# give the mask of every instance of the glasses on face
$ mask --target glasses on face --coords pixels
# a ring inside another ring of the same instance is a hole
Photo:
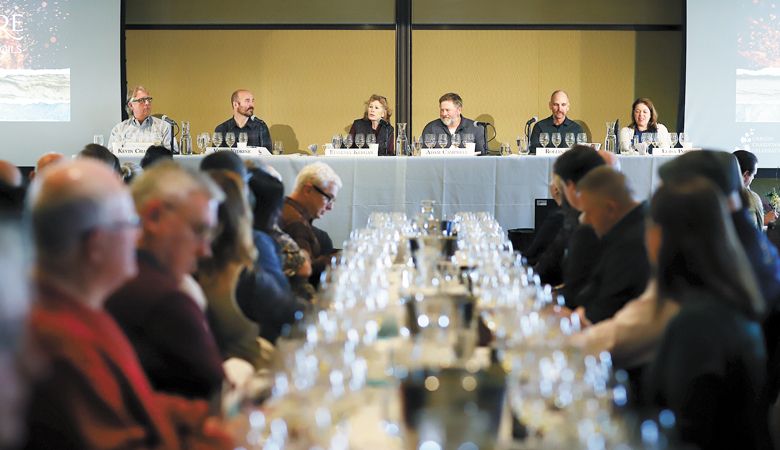
[[[133,98],[129,101],[132,103],[138,103],[151,104],[154,98],[146,96],[148,97],[137,98]]]
[[[335,200],[334,196],[331,195],[327,193],[323,190],[317,186],[312,184],[312,188],[324,197],[326,198],[327,202],[327,204],[333,204]]]
[[[163,204],[166,209],[172,212],[175,212],[181,221],[185,222],[192,233],[197,240],[210,242],[216,234],[216,228],[208,223],[202,222],[194,222],[183,216],[185,215],[178,212],[179,208],[174,204],[165,202]]]

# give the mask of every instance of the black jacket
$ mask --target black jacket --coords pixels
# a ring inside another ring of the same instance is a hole
[[[378,152],[379,156],[391,156],[395,154],[394,145],[394,130],[392,126],[385,121],[380,121],[380,122],[376,130],[373,130],[371,121],[367,119],[356,119],[353,123],[351,128],[349,134],[353,136],[353,142],[355,134],[362,134],[366,135],[372,132],[376,137],[378,148]],[[351,147],[355,148],[357,147],[354,143]]]

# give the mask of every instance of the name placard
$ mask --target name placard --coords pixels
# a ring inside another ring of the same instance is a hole
[[[326,146],[325,151],[325,156],[332,156],[365,157],[374,157],[378,156],[378,144],[370,144],[368,148],[342,148],[336,149],[331,146]]]
[[[475,156],[475,144],[467,144],[467,148],[448,147],[450,148],[422,148],[420,152],[421,156],[435,157],[450,156]]]
[[[114,152],[118,155],[143,155],[147,152],[145,151],[151,146],[156,144],[152,142],[125,142],[121,147],[117,148]]]
[[[536,154],[539,155],[553,155],[557,156],[562,154],[569,149],[568,147],[558,148],[544,148],[540,147],[536,149]]]
[[[264,147],[251,147],[248,146],[244,147],[210,147],[206,148],[205,153],[207,154],[214,153],[218,151],[231,151],[242,157],[250,157],[269,156],[272,154]]]
[[[653,153],[654,157],[656,155],[660,156],[665,155],[677,155],[681,154],[684,150],[680,148],[671,148],[667,147],[665,148],[657,148],[653,149]]]

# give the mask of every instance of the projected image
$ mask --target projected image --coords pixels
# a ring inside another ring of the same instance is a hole
[[[0,121],[70,121],[70,68],[67,62],[68,43],[64,33],[70,14],[68,0],[7,1],[0,0]]]
[[[741,2],[741,15],[737,29],[736,107],[736,122],[780,122],[780,7],[775,0],[751,0]]]

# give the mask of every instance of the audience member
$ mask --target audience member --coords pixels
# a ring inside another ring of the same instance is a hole
[[[273,144],[268,127],[265,122],[258,117],[254,115],[254,98],[252,92],[244,89],[239,89],[232,93],[231,98],[231,104],[233,112],[233,116],[226,121],[216,126],[214,131],[223,133],[223,135],[231,133],[235,136],[235,142],[239,142],[239,133],[247,133],[247,146],[271,148]]]
[[[245,194],[245,184],[236,174],[227,170],[211,170],[206,172],[224,192],[225,198],[219,207],[218,214],[219,226],[211,245],[211,256],[199,261],[198,280],[206,295],[208,303],[206,312],[210,327],[224,359],[239,358],[251,363],[256,369],[264,365],[258,340],[258,326],[247,318],[241,311],[236,300],[236,288],[239,276],[244,269],[252,267],[257,253],[252,238],[252,216]]]
[[[140,162],[141,169],[145,169],[153,164],[160,161],[173,160],[173,152],[167,148],[161,145],[153,145],[148,147],[145,153]]]
[[[553,167],[553,173],[560,178],[563,183],[563,194],[570,208],[564,220],[564,225],[556,239],[558,246],[563,246],[565,256],[561,263],[563,272],[563,285],[560,291],[563,295],[567,306],[573,309],[580,305],[574,303],[575,298],[582,289],[587,281],[600,256],[600,242],[590,225],[580,223],[579,218],[580,214],[577,188],[577,184],[590,170],[604,165],[604,160],[590,146],[576,145],[571,149],[560,156],[555,160]]]
[[[118,175],[122,176],[122,171],[119,159],[112,152],[102,145],[92,143],[87,145],[76,155],[80,158],[92,158],[103,162],[113,169]]]
[[[238,175],[244,183],[249,177],[248,172],[241,158],[235,153],[231,151],[218,151],[208,155],[200,162],[200,171],[215,170],[228,170]]]
[[[245,314],[260,325],[260,336],[273,344],[286,328],[302,318],[308,304],[297,297],[293,291],[287,277],[283,271],[280,250],[272,236],[280,215],[284,197],[284,189],[281,182],[261,169],[252,169],[248,186],[254,197],[254,208],[253,239],[258,252],[258,257],[253,270],[245,271],[240,278],[237,292],[238,302]]]
[[[17,166],[7,161],[0,160],[0,213],[7,214],[15,214],[20,215],[23,208],[24,198],[26,191],[23,185],[23,177]]]
[[[37,174],[38,174],[46,167],[53,164],[63,161],[64,156],[62,153],[54,152],[48,152],[43,155],[37,160],[35,168],[28,174],[29,180],[33,180]]]
[[[463,104],[462,98],[457,93],[446,93],[440,97],[439,101],[440,107],[440,118],[430,122],[424,127],[422,135],[433,135],[437,138],[442,135],[446,136],[447,140],[447,147],[452,146],[452,135],[459,134],[463,140],[466,134],[474,135],[475,150],[481,154],[487,154],[487,143],[485,137],[485,131],[484,127],[476,125],[474,121],[466,118],[461,115]]]
[[[126,161],[121,164],[121,173],[123,181],[128,185],[143,172],[143,168],[138,164],[134,162],[130,161]]]
[[[338,193],[342,186],[341,178],[327,164],[319,162],[304,167],[298,174],[292,194],[284,199],[284,204],[280,221],[281,228],[294,239],[303,250],[307,252],[311,259],[312,271],[311,282],[318,282],[320,274],[329,262],[331,255],[323,252],[322,245],[313,228],[312,222],[319,218],[332,209]]]
[[[570,106],[569,98],[566,92],[562,90],[556,90],[552,94],[548,105],[552,115],[540,121],[535,124],[531,133],[529,149],[531,154],[535,154],[538,147],[542,147],[540,140],[540,133],[547,133],[551,136],[552,133],[560,133],[562,141],[567,133],[574,133],[575,137],[578,134],[583,132],[582,127],[576,122],[567,117]]]
[[[389,122],[392,112],[388,104],[386,97],[374,94],[370,96],[366,104],[366,108],[362,119],[356,119],[351,126],[349,133],[353,137],[359,134],[367,135],[372,134],[376,137],[376,142],[378,145],[378,154],[381,156],[395,155],[394,129]]]
[[[578,182],[579,200],[583,223],[591,225],[601,244],[601,255],[586,284],[574,301],[580,313],[592,324],[613,316],[628,301],[637,297],[646,287],[649,275],[649,269],[644,242],[644,226],[645,206],[634,200],[625,175],[607,166],[594,168]]]
[[[647,373],[647,396],[655,405],[673,410],[680,440],[704,449],[757,449],[766,431],[766,412],[758,405],[764,382],[766,357],[758,320],[764,309],[764,303],[747,259],[736,237],[724,200],[709,181],[698,178],[680,183],[664,183],[653,196],[647,232],[647,252],[657,274],[659,303],[674,301],[680,305],[680,311],[669,323],[654,361]]]
[[[231,448],[214,419],[207,419],[207,402],[192,401],[157,393],[152,389],[132,347],[116,323],[103,309],[106,296],[137,273],[135,255],[138,221],[131,198],[119,178],[103,164],[87,160],[77,160],[53,167],[39,174],[32,186],[30,198],[32,225],[36,246],[36,298],[31,315],[30,334],[36,348],[46,360],[48,369],[34,387],[28,420],[28,449],[106,449],[113,448],[138,449]]]
[[[562,264],[569,235],[563,236],[562,230],[564,226],[564,222],[571,209],[563,193],[563,183],[559,176],[553,174],[549,187],[550,195],[559,208],[548,214],[535,234],[534,239],[523,254],[529,266],[533,267],[543,283],[557,286],[563,282],[563,275]]]
[[[752,153],[745,150],[737,150],[732,153],[737,159],[742,177],[743,186],[747,194],[747,201],[748,209],[751,215],[751,219],[755,222],[755,226],[760,229],[776,221],[778,217],[778,213],[774,210],[764,211],[763,203],[760,196],[751,189],[751,185],[757,172],[757,157]]]
[[[152,116],[152,98],[146,88],[142,86],[137,86],[128,90],[125,105],[129,118],[114,126],[109,137],[108,147],[115,150],[127,144],[138,143],[159,143],[175,153],[178,153],[178,145],[173,135],[172,126],[167,122],[159,118]]]
[[[172,162],[160,162],[147,169],[132,185],[132,193],[141,223],[142,231],[138,247],[138,273],[111,295],[105,306],[125,332],[133,345],[150,380],[156,389],[189,397],[208,399],[220,392],[223,375],[220,354],[203,313],[193,300],[181,287],[184,276],[195,271],[197,260],[210,255],[210,247],[217,221],[217,208],[224,195],[205,174],[190,171]]]

